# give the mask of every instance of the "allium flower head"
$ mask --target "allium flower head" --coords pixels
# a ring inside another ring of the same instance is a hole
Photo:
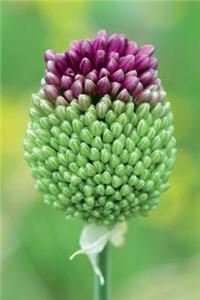
[[[25,157],[31,167],[33,176],[36,180],[36,187],[44,193],[44,202],[65,211],[67,217],[72,216],[81,218],[88,222],[100,224],[114,224],[133,216],[146,215],[151,210],[156,208],[159,202],[160,194],[169,187],[168,181],[175,158],[175,139],[173,135],[174,128],[172,124],[173,118],[169,102],[161,101],[165,94],[160,85],[160,81],[157,77],[157,60],[151,56],[155,47],[148,45],[138,48],[135,42],[129,41],[123,34],[114,34],[109,38],[105,31],[100,31],[97,35],[95,40],[73,41],[70,50],[58,55],[49,49],[45,54],[47,74],[42,81],[42,88],[32,96],[32,106],[30,110],[30,121],[24,145],[25,149]]]
[[[111,97],[127,101],[132,100],[137,103],[142,101],[153,102],[161,100],[165,97],[165,93],[161,87],[161,82],[158,76],[157,68],[158,64],[157,59],[152,56],[154,52],[154,46],[150,45],[145,45],[139,48],[134,41],[129,41],[125,35],[121,34],[114,34],[109,37],[106,31],[102,30],[97,33],[95,39],[91,40],[84,40],[72,42],[70,49],[62,53],[57,53],[52,50],[47,50],[44,55],[46,63],[46,74],[42,82],[44,87],[44,91],[48,99],[54,100],[60,95],[64,97],[67,101],[71,101],[75,98],[77,99],[80,94],[86,94],[90,96],[96,96],[97,100],[108,93]]]

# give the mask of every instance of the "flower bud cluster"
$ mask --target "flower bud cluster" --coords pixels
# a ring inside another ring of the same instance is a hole
[[[62,53],[57,53],[52,50],[47,50],[44,56],[46,64],[46,73],[42,81],[43,88],[46,95],[49,100],[54,101],[59,95],[64,97],[69,102],[76,98],[81,94],[85,94],[96,97],[98,99],[107,94],[111,95],[111,98],[124,100],[132,100],[136,103],[143,101],[156,103],[163,99],[166,94],[161,85],[161,81],[158,77],[158,70],[157,72],[158,63],[157,59],[152,56],[154,52],[154,46],[150,45],[144,45],[138,49],[136,42],[128,40],[126,36],[122,34],[113,34],[110,38],[105,30],[101,30],[96,34],[96,38],[92,40],[87,39],[79,41],[72,42],[70,49]]]
[[[37,188],[44,194],[44,202],[65,211],[66,217],[79,217],[88,222],[111,225],[125,220],[130,217],[140,215],[145,216],[158,205],[161,192],[165,191],[169,186],[168,180],[175,160],[175,139],[173,135],[174,130],[172,122],[173,118],[169,102],[160,102],[153,105],[144,102],[136,106],[133,101],[110,100],[107,96],[102,97],[96,105],[92,104],[90,96],[81,93],[76,100],[68,102],[59,95],[54,102],[50,101],[42,90],[32,96],[33,103],[30,112],[30,122],[24,142],[25,157],[32,170],[32,175],[35,179]]]

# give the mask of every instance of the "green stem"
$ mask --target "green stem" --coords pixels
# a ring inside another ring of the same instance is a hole
[[[108,248],[110,248],[109,244],[107,244],[103,251],[99,254],[98,259],[98,264],[101,271],[104,277],[104,285],[101,285],[100,282],[99,278],[95,273],[94,284],[94,300],[111,300],[110,293],[111,289],[110,282],[110,254],[109,256],[110,249]]]

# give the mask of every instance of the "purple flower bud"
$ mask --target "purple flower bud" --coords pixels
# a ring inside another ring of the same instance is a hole
[[[136,98],[143,97],[147,100],[148,96],[148,90],[152,92],[156,91],[154,98],[159,99],[164,97],[165,93],[160,89],[161,85],[157,70],[158,63],[156,58],[150,56],[154,53],[154,47],[151,45],[145,45],[138,49],[135,41],[128,41],[126,36],[122,34],[114,34],[109,38],[108,33],[104,30],[100,30],[96,35],[95,40],[89,40],[73,41],[69,50],[62,53],[56,53],[52,50],[47,50],[44,56],[46,63],[46,75],[42,83],[44,87],[51,86],[45,89],[52,99],[52,90],[62,96],[71,101],[74,97],[77,98],[79,94],[85,92],[91,96],[97,93],[101,95],[109,94],[108,96],[116,97],[118,94],[123,99],[131,97]]]
[[[117,62],[119,59],[119,53],[117,52],[112,51],[108,53],[108,60],[110,60],[112,58],[116,60]]]
[[[76,76],[75,75],[75,71],[74,73],[73,69],[69,68],[67,68],[65,72],[66,75],[72,77]]]
[[[66,90],[70,89],[71,86],[73,81],[71,77],[63,75],[61,79],[61,87]]]
[[[97,74],[96,70],[92,70],[94,71],[89,72],[86,77],[94,82],[96,82],[98,78],[97,79]]]
[[[133,41],[129,41],[131,42],[128,42],[127,49],[126,47],[125,55],[132,54],[134,54],[137,48],[137,43]]]
[[[75,80],[77,81],[74,81],[71,87],[72,93],[75,98],[78,98],[79,94],[81,94],[83,92],[83,88],[82,84],[79,80]]]
[[[123,87],[127,89],[128,91],[133,92],[133,89],[134,91],[139,81],[140,80],[136,77],[132,77],[130,76],[128,77],[127,77],[123,83]]]
[[[67,64],[66,65],[65,55],[63,54],[55,54],[55,62],[56,66],[60,72],[64,72],[66,68]]]
[[[141,83],[146,85],[152,83],[152,81],[155,79],[156,71],[151,69],[141,74],[139,78],[140,80],[140,82],[143,82]]]
[[[91,61],[87,58],[86,57],[82,59],[80,65],[80,70],[83,75],[87,75],[92,69],[92,65]]]
[[[85,57],[91,58],[93,53],[92,48],[92,42],[89,40],[84,40],[82,44],[81,50],[82,52],[82,56]]]
[[[64,96],[69,102],[73,100],[73,98],[72,91],[69,89],[64,92]]]
[[[83,85],[83,84],[85,80],[84,76],[80,74],[76,74],[78,75],[75,75],[74,79],[75,81],[78,80],[80,81],[82,85]]]
[[[122,69],[121,69],[117,70],[117,71],[113,73],[111,77],[112,81],[121,82],[124,80],[124,73]]]
[[[107,41],[108,41],[109,36],[108,35],[107,31],[105,30],[101,30],[97,32],[96,35],[96,39],[103,39]]]
[[[152,92],[148,89],[144,90],[140,93],[138,94],[136,98],[137,102],[146,101],[150,101]]]
[[[119,50],[118,51],[120,55],[123,55],[127,47],[128,41],[127,37],[125,35],[121,34],[120,35],[120,43]]]
[[[138,60],[135,61],[137,61],[135,65],[135,69],[136,68],[138,72],[140,72],[148,67],[149,60],[148,56],[144,55],[140,55],[142,56],[138,56]]]
[[[100,79],[97,83],[97,92],[101,95],[105,95],[103,94],[109,93],[111,86],[109,81],[107,77],[104,77]]]
[[[155,49],[156,48],[152,45],[150,45],[146,44],[148,45],[143,45],[142,47],[137,50],[137,54],[142,55],[140,54],[144,55],[143,54],[148,56],[152,55]]]
[[[60,83],[60,77],[55,75],[56,74],[50,73],[52,72],[47,72],[46,76],[45,77],[45,81],[50,85],[59,85]]]
[[[106,69],[111,73],[115,72],[118,68],[118,63],[114,58],[110,58],[106,66]]]
[[[69,50],[68,53],[68,58],[70,62],[70,66],[71,65],[73,69],[77,70],[78,66],[80,62],[80,58],[78,54],[75,50]]]
[[[95,54],[94,63],[96,68],[98,69],[102,68],[105,62],[106,54],[107,53],[103,50],[98,50]]]
[[[71,49],[77,51],[79,54],[81,51],[81,41],[76,40],[72,41],[72,42],[70,46]]]
[[[117,95],[120,90],[121,86],[121,84],[117,82],[112,82],[111,85],[111,94],[113,97]]]
[[[49,60],[46,65],[46,67],[47,71],[51,72],[57,75],[59,74],[58,69],[57,69],[54,61],[53,60]]]
[[[149,59],[149,62],[148,67],[152,69],[157,69],[158,65],[158,60],[156,58],[152,57]]]
[[[137,77],[137,71],[136,70],[132,70],[130,71],[125,74],[125,78],[130,77],[128,76],[133,77]]]
[[[138,82],[138,83],[133,94],[135,98],[143,89],[143,86],[141,82]]]
[[[127,90],[124,88],[117,96],[118,99],[125,101],[129,101],[131,98],[131,97]]]
[[[128,56],[121,57],[119,61],[119,67],[123,69],[124,72],[128,72],[129,71],[133,68],[135,59],[136,58],[132,55],[126,55]]]
[[[58,97],[59,93],[57,88],[53,85],[46,85],[44,88],[44,92],[46,96],[49,100],[54,100]]]
[[[50,60],[54,60],[55,58],[55,52],[53,50],[49,49],[50,50],[45,51],[44,56],[45,61],[48,62]]]
[[[102,68],[99,73],[99,79],[102,79],[100,78],[107,76],[105,77],[109,77],[110,73],[106,68]]]
[[[84,87],[85,93],[91,96],[93,96],[95,93],[96,87],[95,83],[91,80],[90,79],[86,79],[85,81],[85,85]]]

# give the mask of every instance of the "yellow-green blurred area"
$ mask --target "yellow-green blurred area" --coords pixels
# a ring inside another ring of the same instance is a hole
[[[156,56],[160,60],[159,73],[172,105],[178,150],[177,161],[170,183],[171,187],[162,197],[160,207],[148,218],[131,219],[125,245],[120,249],[113,249],[112,267],[113,299],[120,300],[152,300],[193,300],[200,299],[200,184],[200,161],[199,157],[200,121],[200,58],[200,2],[177,2],[91,1],[86,2],[68,1],[23,1],[3,1],[2,6],[2,66],[3,104],[3,176],[2,180],[3,202],[2,208],[3,232],[2,300],[9,300],[65,300],[85,300],[92,299],[92,269],[86,257],[80,256],[70,263],[68,258],[78,247],[79,234],[83,223],[77,220],[65,221],[63,213],[43,204],[41,195],[34,190],[34,182],[30,175],[30,171],[23,158],[22,141],[27,127],[31,93],[37,91],[44,73],[43,52],[50,47],[60,52],[67,48],[73,39],[93,38],[97,30],[104,28],[111,34],[115,32],[123,32],[140,44],[151,43],[157,47]]]

